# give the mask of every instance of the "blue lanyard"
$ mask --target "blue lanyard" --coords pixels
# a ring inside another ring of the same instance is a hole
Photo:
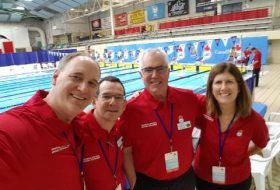
[[[174,107],[172,103],[170,106],[170,132],[168,130],[165,124],[164,123],[162,118],[157,110],[154,110],[158,119],[159,119],[161,126],[164,130],[169,140],[171,151],[172,153],[172,147],[173,141],[172,143],[173,129],[174,111]]]
[[[76,150],[69,139],[67,134],[64,130],[63,132],[63,135],[67,141],[70,145],[70,147],[72,151],[76,158],[77,162],[80,167],[80,169],[81,179],[83,176],[83,165],[84,149],[84,145],[82,145],[81,156],[81,160],[79,160],[79,157]]]
[[[233,117],[227,127],[227,128],[225,132],[225,137],[224,135],[223,143],[222,141],[221,126],[219,118],[218,121],[218,126],[217,124],[219,135],[219,167],[221,164],[222,156],[224,148],[225,143],[228,135],[229,134],[229,130],[232,126],[234,119],[236,115],[236,112]]]
[[[115,160],[114,169],[111,165],[109,161],[108,155],[106,153],[102,144],[100,140],[98,140],[99,145],[103,155],[105,159],[106,163],[110,170],[115,180],[117,180],[116,171],[117,171],[118,161],[118,157],[119,157],[118,155],[119,149],[116,141],[115,144],[117,149],[116,152]]]

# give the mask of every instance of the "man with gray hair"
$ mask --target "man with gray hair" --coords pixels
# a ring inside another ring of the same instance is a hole
[[[77,116],[94,98],[100,76],[100,70],[98,64],[89,57],[89,55],[82,53],[76,53],[65,56],[60,62],[59,68],[54,73],[52,77],[52,89],[48,92],[40,90],[29,100],[23,105],[0,114],[0,185],[1,189],[10,190],[26,189],[31,190],[60,190],[64,189],[71,190],[82,190],[83,186],[80,173],[80,157],[77,150],[78,144],[73,129],[78,123],[79,118]]]
[[[142,53],[140,64],[140,74],[145,86],[144,91],[137,97],[130,100],[120,122],[124,128],[123,130],[124,140],[124,164],[126,172],[131,188],[137,190],[193,190],[195,185],[192,165],[193,156],[192,133],[193,128],[197,123],[201,113],[200,106],[196,96],[192,91],[168,86],[169,68],[166,54],[160,49],[150,49]]]

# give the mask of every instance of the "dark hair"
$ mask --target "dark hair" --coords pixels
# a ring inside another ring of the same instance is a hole
[[[250,92],[247,85],[243,79],[242,75],[238,68],[233,64],[229,63],[224,63],[224,62],[218,64],[214,66],[210,72],[207,84],[206,98],[207,104],[207,110],[208,114],[212,115],[217,116],[221,115],[221,110],[217,101],[214,96],[212,92],[212,87],[214,79],[218,74],[227,73],[231,74],[235,79],[238,85],[239,91],[239,92],[236,99],[236,112],[237,116],[246,117],[250,115],[251,111],[252,101]]]
[[[99,88],[102,82],[103,83],[105,81],[113,82],[114,83],[118,83],[122,86],[124,94],[125,97],[125,89],[123,84],[120,79],[114,76],[107,76],[103,78],[98,82],[98,87],[96,93],[97,97],[100,93],[100,88]]]
[[[97,65],[100,75],[101,73],[100,68],[97,62],[93,60],[91,56],[90,55],[90,54],[83,52],[75,52],[77,53],[72,53],[68,54],[65,56],[59,61],[58,70],[63,71],[64,69],[70,61],[76,57],[80,56],[84,56],[89,58]]]
[[[251,50],[256,50],[256,48],[254,47],[252,47]]]

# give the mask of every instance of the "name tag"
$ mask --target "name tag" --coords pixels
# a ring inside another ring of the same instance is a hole
[[[191,128],[191,122],[189,121],[184,121],[186,122],[181,122],[177,123],[177,126],[178,130],[183,130],[184,129]]]
[[[117,146],[120,147],[122,146],[123,142],[123,137],[121,136],[117,141]]]
[[[121,184],[117,184],[119,185],[114,189],[117,190],[122,190],[122,188]]]
[[[166,153],[165,156],[165,161],[166,169],[167,173],[175,171],[179,169],[178,154],[178,152],[176,151],[172,151],[174,152]]]
[[[216,166],[212,166],[212,179],[213,183],[221,184],[225,184],[225,180],[226,168],[224,167]]]

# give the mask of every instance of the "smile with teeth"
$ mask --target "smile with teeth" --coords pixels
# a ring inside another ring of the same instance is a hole
[[[109,112],[113,112],[114,113],[118,111],[116,110],[106,110]]]
[[[220,95],[227,96],[231,94],[228,93],[220,93]]]
[[[162,83],[159,81],[157,82],[151,82],[151,84],[156,85],[158,85]]]
[[[79,100],[86,100],[86,98],[80,97],[76,95],[72,94],[72,98],[73,97]]]

